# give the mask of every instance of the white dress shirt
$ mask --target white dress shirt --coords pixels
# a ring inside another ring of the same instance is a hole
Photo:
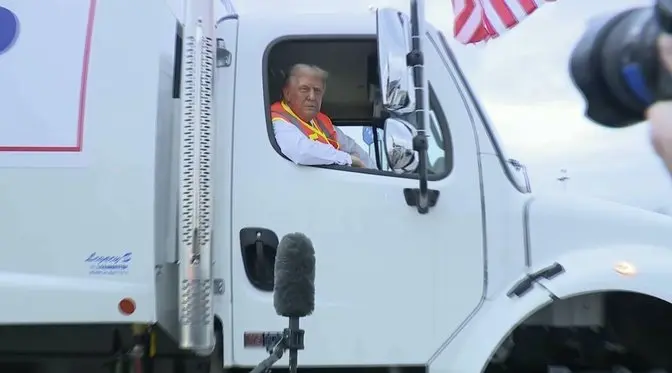
[[[293,162],[300,165],[328,165],[332,164],[343,165],[352,165],[352,158],[350,154],[354,153],[359,158],[360,158],[367,168],[373,168],[373,162],[365,151],[353,140],[336,127],[337,139],[342,150],[337,150],[333,146],[309,139],[304,133],[293,124],[279,118],[273,119],[273,126],[276,140],[283,154]]]

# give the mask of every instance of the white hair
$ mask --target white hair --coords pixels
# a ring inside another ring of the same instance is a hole
[[[325,87],[328,77],[328,72],[315,65],[306,64],[302,63],[297,63],[290,68],[288,76],[288,80],[294,78],[298,75],[303,72],[318,76],[322,81]]]

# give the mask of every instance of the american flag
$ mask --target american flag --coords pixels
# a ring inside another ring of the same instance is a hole
[[[547,2],[553,2],[557,0],[452,0],[453,9],[455,17],[454,22],[454,35],[457,40],[464,44],[472,44],[477,43],[500,36],[505,31],[513,28],[542,5]]]

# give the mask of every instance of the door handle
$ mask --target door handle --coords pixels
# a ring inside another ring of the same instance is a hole
[[[243,263],[247,277],[251,284],[260,290],[269,292],[273,290],[274,280],[274,268],[276,251],[279,243],[278,237],[272,230],[259,227],[247,227],[240,230],[240,240]]]

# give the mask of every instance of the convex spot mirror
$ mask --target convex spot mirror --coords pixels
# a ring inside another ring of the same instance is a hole
[[[400,115],[407,114],[415,110],[414,85],[415,87],[412,71],[407,64],[407,56],[411,50],[411,26],[410,17],[396,10],[388,8],[377,9],[377,38],[379,73],[381,91],[383,107],[388,111]]]
[[[384,128],[384,142],[388,165],[395,173],[410,173],[415,172],[418,166],[419,158],[418,153],[413,150],[413,139],[418,131],[409,123],[400,119],[394,118],[390,118],[385,121]]]

